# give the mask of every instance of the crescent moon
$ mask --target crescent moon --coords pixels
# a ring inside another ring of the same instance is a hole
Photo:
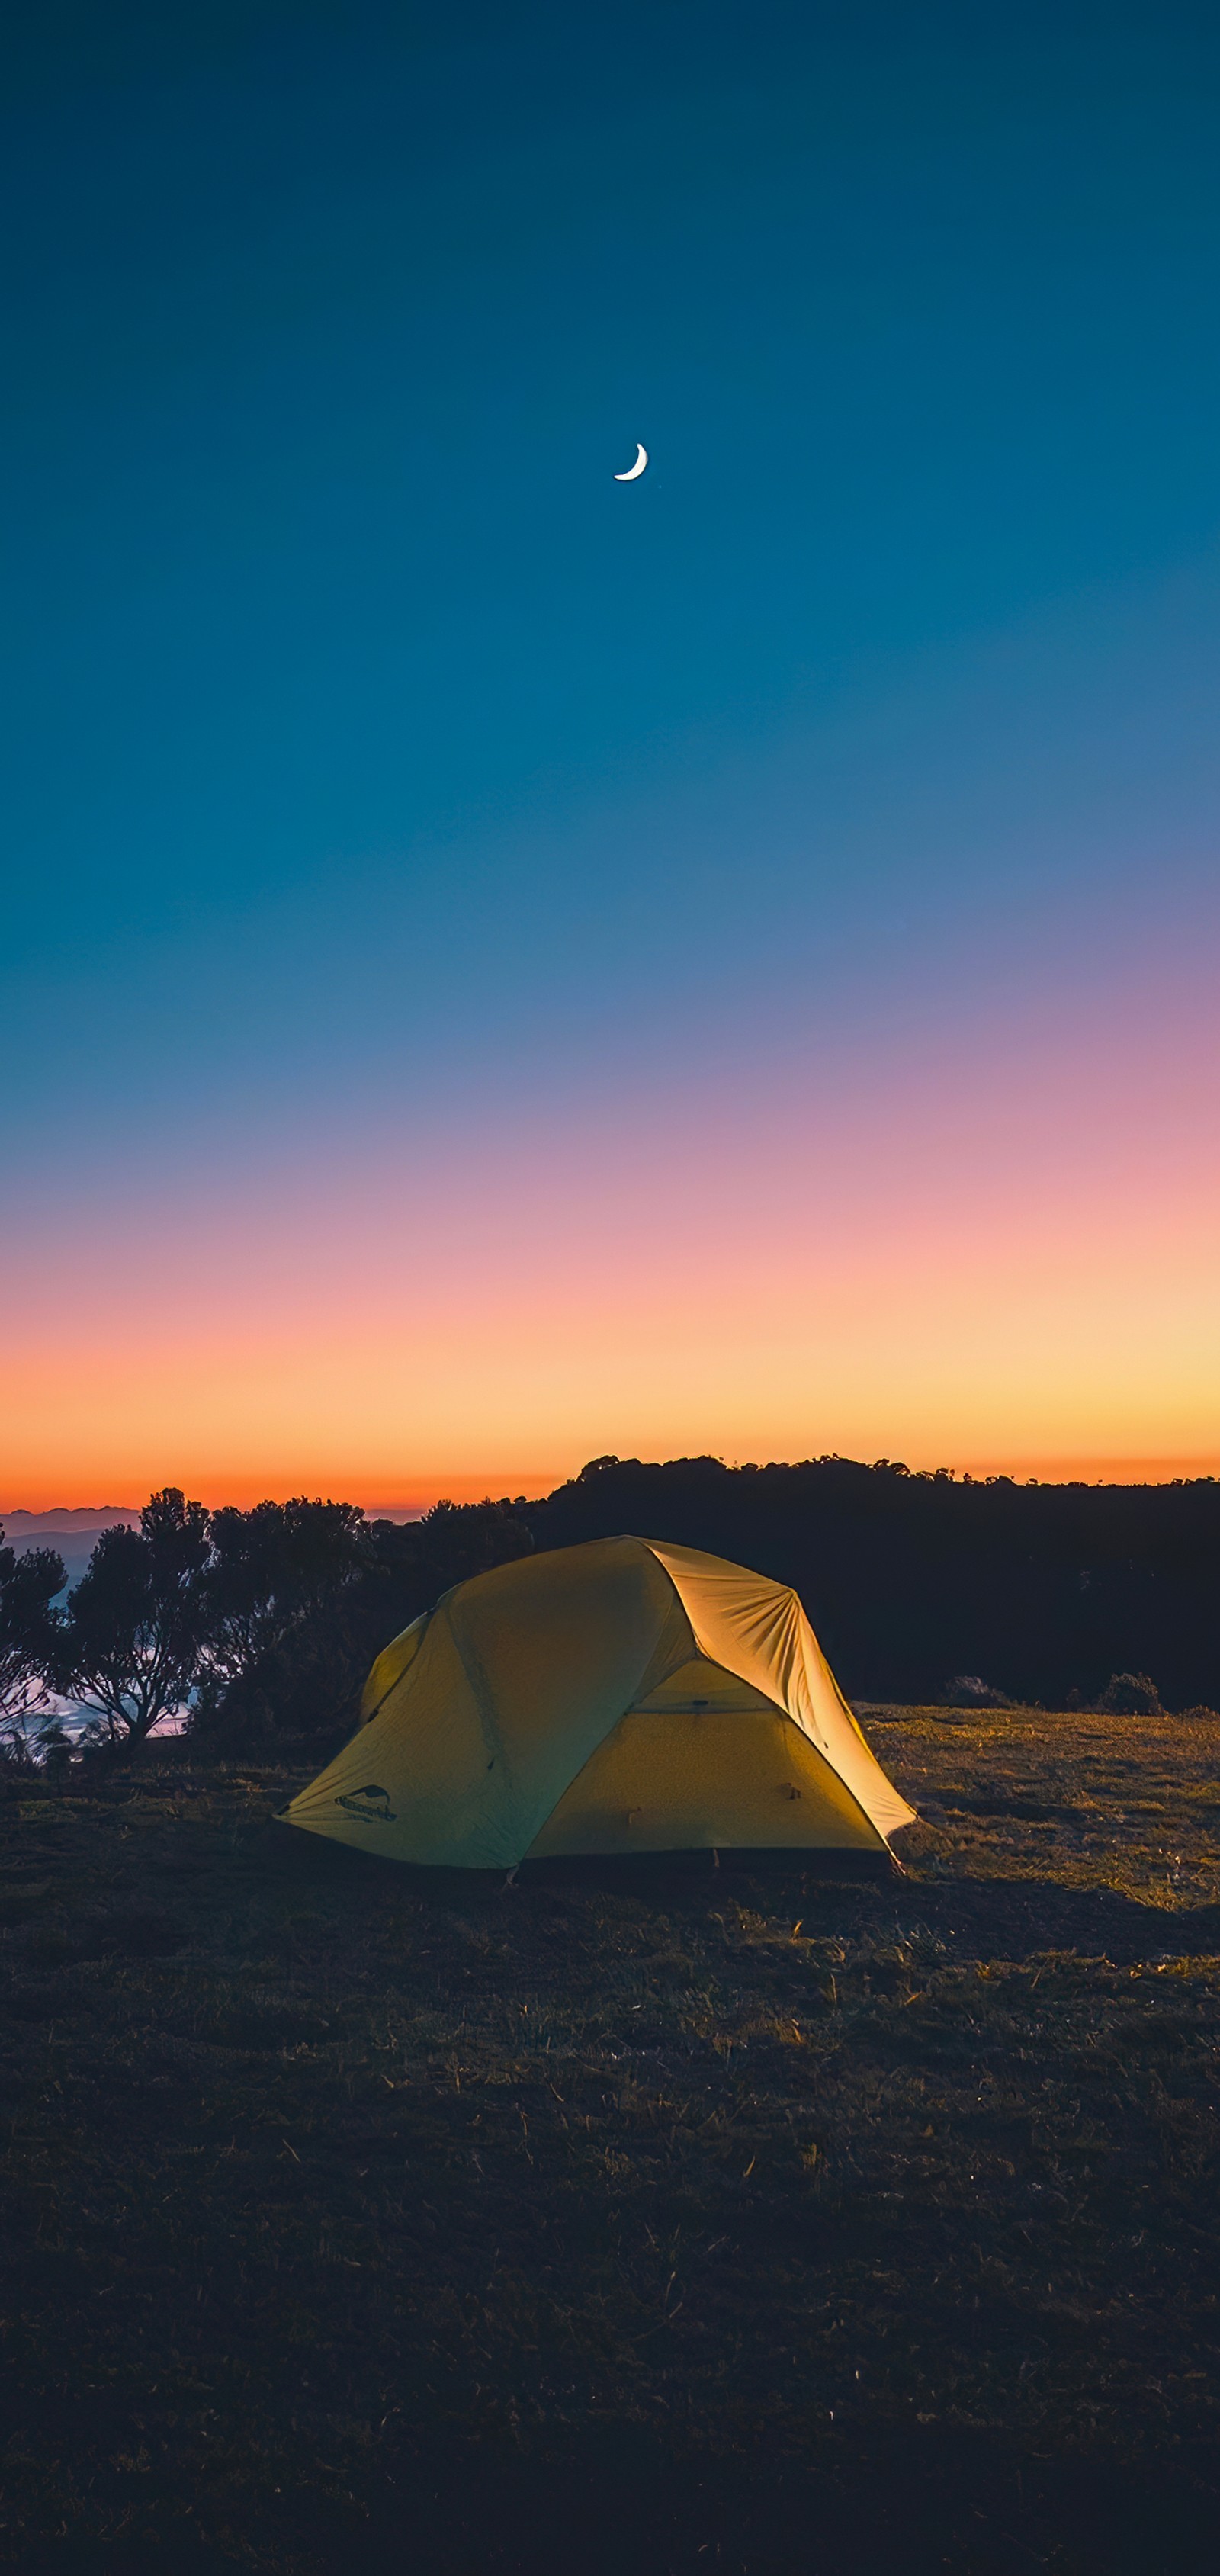
[[[637,455],[635,463],[624,473],[615,475],[613,479],[623,482],[631,481],[639,478],[646,469],[648,462],[648,454],[643,445],[637,442]]]

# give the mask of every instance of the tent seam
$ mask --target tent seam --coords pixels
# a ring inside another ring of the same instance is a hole
[[[794,1727],[810,1750],[844,1792],[863,1820],[869,1832],[876,1836],[879,1847],[889,1851],[888,1839],[867,1811],[859,1797],[827,1754],[788,1711],[781,1711],[785,1721]]]
[[[362,1716],[355,1732],[360,1733],[379,1716],[387,1701],[394,1691],[405,1677],[405,1672],[410,1670],[410,1664],[400,1671],[390,1683],[375,1706],[366,1716]],[[424,1615],[424,1622],[416,1654],[419,1652],[440,1606],[439,1602]],[[397,1640],[391,1640],[384,1651],[389,1652],[389,1646],[394,1644]],[[416,1624],[410,1621],[409,1626]]]
[[[682,1542],[653,1542],[645,1539],[641,1543],[648,1547],[660,1565],[663,1573],[670,1582],[676,1597],[694,1637],[697,1650],[700,1654],[704,1653],[695,1634],[693,1621],[676,1580],[657,1551],[661,1545],[669,1544],[676,1546]],[[804,1616],[804,1607],[792,1586],[776,1586],[789,1602],[795,1602],[799,1613]],[[796,1720],[792,1717],[792,1713],[777,1700],[770,1703],[778,1712],[782,1716],[790,1722],[796,1724]],[[808,1735],[806,1729],[798,1726],[798,1731],[806,1734],[808,1742],[815,1743],[815,1739]],[[709,1656],[705,1659],[714,1662],[716,1659]],[[721,1669],[732,1670],[732,1667],[722,1666]],[[744,1680],[744,1676],[737,1674],[736,1678]],[[815,1744],[815,1750],[821,1751],[820,1747]],[[698,1553],[702,1551],[691,1550],[690,1553]],[[857,1725],[856,1732],[860,1732]],[[853,1726],[856,1721],[852,1720]]]

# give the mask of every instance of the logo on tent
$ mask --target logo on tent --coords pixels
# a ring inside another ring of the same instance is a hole
[[[385,1788],[375,1784],[368,1784],[359,1790],[339,1796],[335,1802],[349,1812],[365,1821],[396,1822],[396,1813],[389,1805],[389,1794]]]

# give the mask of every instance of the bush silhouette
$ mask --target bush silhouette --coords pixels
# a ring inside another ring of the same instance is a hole
[[[1096,1705],[1101,1713],[1116,1715],[1141,1716],[1163,1714],[1158,1687],[1147,1674],[1125,1672],[1112,1675]]]

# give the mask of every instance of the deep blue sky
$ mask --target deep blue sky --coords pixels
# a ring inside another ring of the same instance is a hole
[[[468,1141],[488,1118],[604,1102],[607,1084],[715,1074],[783,1084],[787,1050],[924,1039],[949,1013],[1030,1026],[1088,992],[1195,976],[1214,936],[1220,581],[1220,18],[1202,5],[1047,5],[688,5],[417,9],[109,2],[9,12],[0,155],[4,204],[4,887],[1,1177],[46,1214],[48,1258],[85,1185],[134,1190],[228,1163],[307,1157],[318,1137],[409,1119]],[[641,438],[654,461],[639,485],[614,483]]]
[[[75,967],[126,933],[206,941],[259,901],[383,867],[430,878],[429,844],[652,787],[776,724],[823,727],[847,699],[889,692],[923,662],[1090,590],[1154,577],[1209,548],[1220,514],[1220,21],[1202,7],[860,6],[446,10],[440,41],[415,10],[257,6],[130,10],[37,11],[6,87],[5,713],[10,748],[11,962]],[[612,482],[641,436],[655,461],[638,489]]]

